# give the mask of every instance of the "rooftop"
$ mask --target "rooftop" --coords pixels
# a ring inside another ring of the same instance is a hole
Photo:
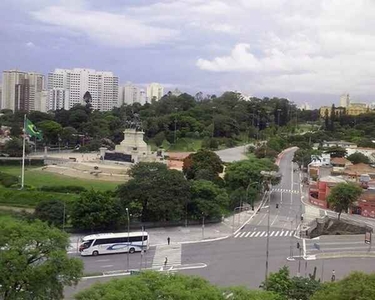
[[[334,165],[352,165],[352,163],[347,159],[343,157],[336,157],[331,159],[331,164]]]
[[[334,183],[346,183],[346,179],[345,181],[341,176],[327,176],[320,178],[319,182]]]
[[[346,167],[344,173],[350,175],[371,174],[375,174],[375,168],[374,168],[367,164],[363,163],[358,163],[360,164],[351,165]]]

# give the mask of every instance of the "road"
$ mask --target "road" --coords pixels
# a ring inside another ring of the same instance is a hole
[[[220,285],[243,285],[257,289],[265,278],[267,231],[268,220],[270,225],[269,248],[269,272],[275,272],[285,265],[289,267],[292,275],[306,276],[313,272],[313,268],[317,267],[319,277],[323,276],[323,280],[329,280],[334,269],[338,280],[350,272],[356,270],[367,272],[375,271],[374,258],[350,258],[320,259],[323,255],[345,252],[367,253],[369,248],[363,241],[363,236],[336,236],[322,237],[312,240],[302,240],[296,237],[296,229],[300,224],[301,216],[308,207],[304,206],[301,201],[300,180],[299,173],[293,171],[294,167],[292,161],[293,151],[288,151],[280,159],[280,172],[283,176],[280,183],[272,188],[269,201],[253,218],[253,219],[238,232],[229,238],[223,240],[211,242],[190,244],[184,244],[171,248],[166,245],[150,249],[147,258],[147,267],[160,268],[166,255],[169,259],[168,265],[187,266],[198,264],[204,264],[208,266],[189,270],[181,270],[182,273],[203,276],[213,283]],[[96,272],[115,268],[124,270],[126,266],[126,254],[83,258],[85,264],[86,272]],[[140,261],[139,254],[131,255],[131,268],[138,268]],[[78,290],[86,287],[98,280],[103,281],[109,278],[86,280],[80,283]],[[320,252],[314,246],[315,242],[320,245]],[[69,296],[78,289],[67,291]],[[308,258],[310,260],[302,260],[298,257]],[[287,260],[294,256],[294,260]],[[300,247],[296,248],[298,242]]]
[[[245,154],[246,153],[246,149],[250,144],[249,145],[245,145],[227,149],[215,151],[216,154],[218,154],[222,161],[227,162],[231,162],[243,160],[247,158]]]

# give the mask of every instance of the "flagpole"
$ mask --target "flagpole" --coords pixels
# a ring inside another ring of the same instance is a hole
[[[21,188],[19,189],[23,189],[24,187],[24,181],[25,163],[25,153],[26,135],[26,113],[24,116],[23,139],[23,148],[22,165],[21,182]]]

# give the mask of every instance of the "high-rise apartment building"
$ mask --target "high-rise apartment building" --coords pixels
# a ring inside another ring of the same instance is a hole
[[[164,90],[163,86],[158,83],[151,83],[151,84],[147,86],[147,100],[150,104],[152,100],[156,100],[156,101],[160,100],[163,96],[164,94]]]
[[[0,107],[3,109],[10,109],[14,111],[29,111],[38,110],[37,108],[39,107],[42,100],[42,92],[44,89],[44,75],[32,72],[25,72],[14,70],[3,71],[2,82],[2,92],[1,103]]]
[[[114,76],[112,72],[104,72],[87,69],[75,68],[71,70],[65,69],[57,69],[53,72],[48,74],[48,110],[62,109],[69,109],[77,104],[83,104],[83,96],[88,91],[92,98],[91,106],[96,110],[107,111],[118,105],[119,94],[118,81],[118,77]]]
[[[131,83],[132,82],[127,82],[125,85],[120,87],[119,90],[119,106],[123,105],[124,104],[132,105],[134,103],[141,103],[140,100],[140,95],[141,89],[137,86]]]
[[[348,94],[344,94],[340,96],[340,105],[341,107],[345,107],[345,108],[349,107],[350,103],[350,95]]]

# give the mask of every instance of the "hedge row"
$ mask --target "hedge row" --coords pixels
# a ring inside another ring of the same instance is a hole
[[[0,158],[0,166],[21,166],[22,164],[22,158],[16,159],[10,159]],[[25,159],[25,166],[43,166],[44,164],[44,159]]]
[[[2,172],[0,172],[0,184],[4,186],[5,187],[11,187],[13,185],[18,184],[18,177],[13,175]]]
[[[69,186],[42,186],[38,189],[41,191],[47,192],[64,193],[69,193],[78,194],[87,191],[87,189],[81,186],[67,185]]]

